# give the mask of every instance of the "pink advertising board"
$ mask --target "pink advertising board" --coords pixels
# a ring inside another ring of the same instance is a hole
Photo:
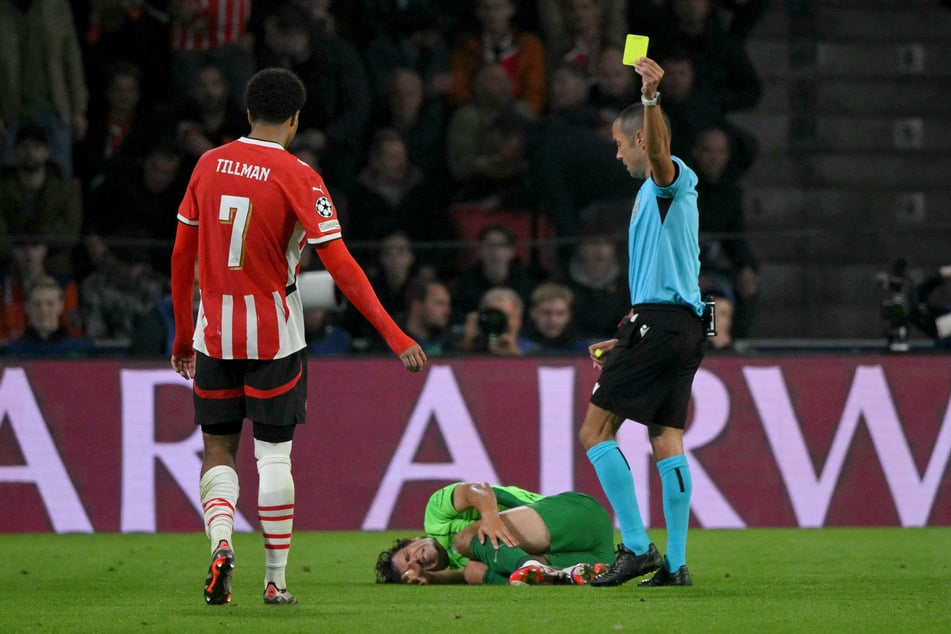
[[[710,528],[951,525],[951,357],[934,355],[831,356],[707,357],[696,379],[685,441],[693,478],[692,525]],[[309,368],[308,422],[295,433],[293,463],[297,494],[295,530],[419,529],[425,500],[435,488],[460,479],[515,484],[545,493],[574,489],[605,499],[576,436],[597,371],[583,358],[476,359],[435,359],[425,373],[409,374],[393,359],[312,359]],[[141,532],[202,530],[197,497],[201,439],[193,424],[190,385],[161,363],[92,360],[0,363],[0,532]],[[642,425],[627,422],[618,437],[636,479],[643,516],[650,526],[663,526],[659,484]],[[256,531],[256,473],[247,429],[238,467],[243,481],[237,528]]]

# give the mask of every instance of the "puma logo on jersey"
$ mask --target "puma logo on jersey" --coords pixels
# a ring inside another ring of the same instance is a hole
[[[323,190],[322,186],[312,186],[312,190],[315,191],[319,192],[324,193]]]
[[[641,338],[645,338],[644,337],[649,330],[651,328],[646,324],[645,324],[641,326],[640,330],[640,334]]]

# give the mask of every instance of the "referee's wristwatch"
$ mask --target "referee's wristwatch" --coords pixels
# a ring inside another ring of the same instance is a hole
[[[642,93],[641,102],[643,106],[647,107],[658,106],[661,94],[658,90],[655,94],[654,99],[646,99]]]

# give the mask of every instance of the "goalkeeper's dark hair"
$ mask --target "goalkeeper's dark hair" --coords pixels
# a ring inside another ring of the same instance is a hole
[[[282,123],[302,109],[306,99],[306,90],[304,85],[294,72],[282,68],[266,68],[256,73],[248,83],[245,92],[245,103],[253,121],[259,121],[267,123]]]
[[[376,583],[401,583],[400,574],[392,563],[392,559],[395,553],[411,543],[415,538],[401,538],[396,540],[392,546],[379,554],[376,564]]]

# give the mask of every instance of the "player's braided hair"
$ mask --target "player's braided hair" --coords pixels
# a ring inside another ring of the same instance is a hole
[[[294,72],[281,68],[266,68],[256,73],[248,83],[245,93],[245,102],[252,119],[269,123],[282,123],[302,109],[306,99],[306,90],[304,85]]]
[[[399,573],[393,564],[392,559],[395,553],[411,543],[416,538],[401,538],[396,540],[392,546],[379,554],[376,564],[376,578],[377,583],[400,583],[401,581]]]

